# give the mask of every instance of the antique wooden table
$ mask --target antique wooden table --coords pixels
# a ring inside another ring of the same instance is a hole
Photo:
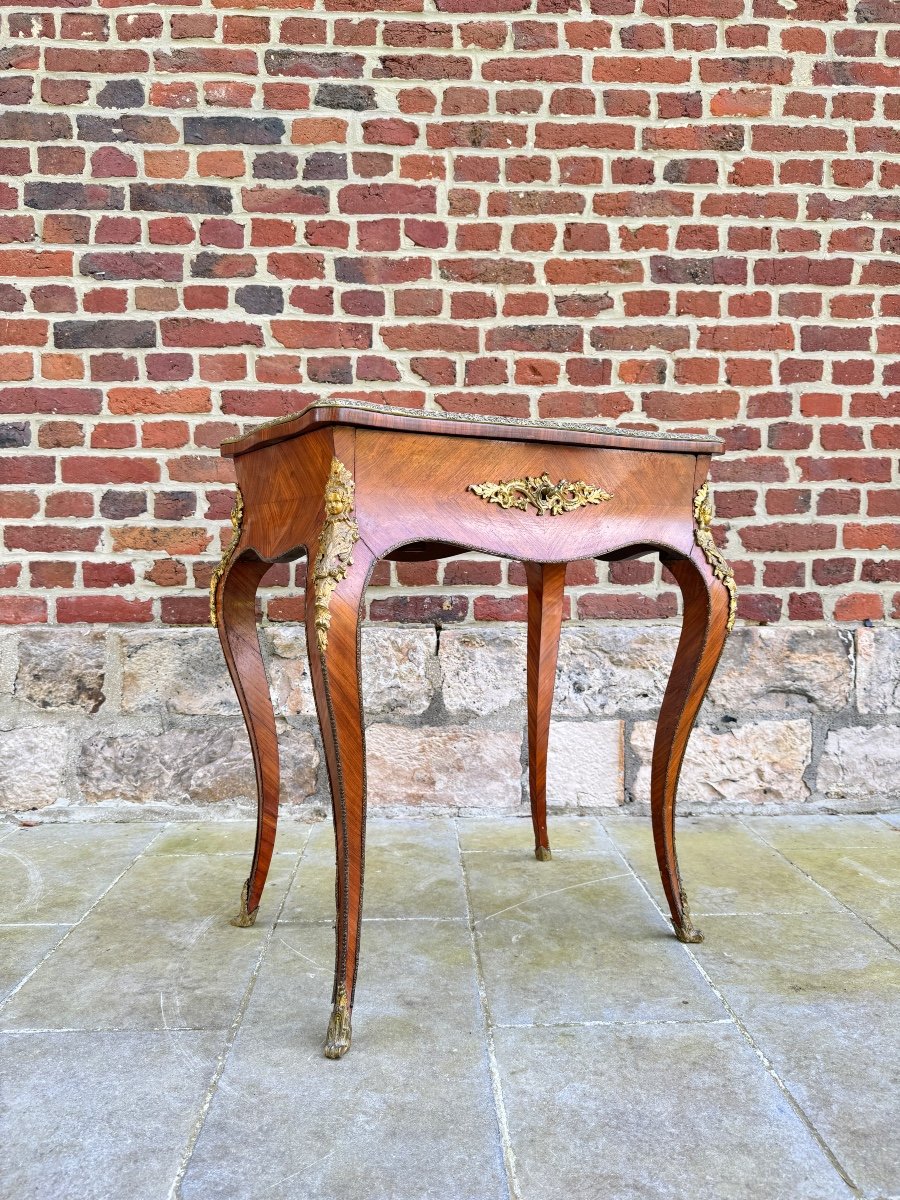
[[[378,559],[428,560],[474,550],[523,561],[528,584],[527,699],[530,798],[537,859],[550,859],[546,814],[547,748],[567,562],[584,558],[618,560],[656,551],[675,577],[683,595],[683,625],[657,728],[652,762],[651,809],[657,857],[676,935],[685,942],[701,940],[692,924],[677,864],[674,833],[676,789],[687,740],[734,619],[736,596],[733,574],[711,538],[707,477],[710,456],[722,450],[718,438],[623,431],[587,424],[558,424],[422,413],[337,398],[260,427],[223,445],[221,452],[235,460],[238,491],[232,519],[235,533],[211,582],[211,610],[249,733],[258,787],[258,825],[251,869],[235,924],[246,927],[255,921],[273,850],[279,802],[279,764],[275,720],[256,628],[255,590],[270,564],[308,555],[306,623],[310,668],[331,788],[337,859],[336,975],[324,1054],[336,1059],[348,1050],[360,942],[366,797],[363,715],[360,692],[360,612],[367,582]]]

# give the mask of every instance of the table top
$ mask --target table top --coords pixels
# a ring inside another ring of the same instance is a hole
[[[722,439],[710,435],[625,429],[588,422],[535,421],[499,416],[478,416],[381,405],[355,399],[337,397],[316,401],[299,412],[258,425],[243,435],[223,442],[221,448],[222,456],[234,457],[293,438],[326,426],[342,425],[410,433],[575,445],[673,453],[718,454],[725,448]]]

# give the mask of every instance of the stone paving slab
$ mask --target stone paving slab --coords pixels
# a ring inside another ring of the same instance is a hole
[[[45,924],[41,925],[22,925],[0,926],[0,1002],[7,998],[24,977],[37,966],[45,956],[60,940],[70,927],[66,925]]]
[[[793,916],[706,918],[706,942],[694,948],[705,970],[853,1179],[867,1193],[894,1195],[900,1193],[900,1134],[896,1125],[900,1090],[900,957],[884,940],[849,913],[820,914],[815,921],[798,922]]]
[[[638,1020],[686,1020],[719,1017],[718,1005],[618,855],[608,852],[568,859],[561,854],[549,862],[538,862],[531,854],[519,860],[506,855],[465,855],[465,863],[476,933],[491,1019],[498,1024]]]
[[[747,823],[755,832],[796,866],[884,936],[900,948],[900,835],[875,817],[837,818],[801,819],[786,827],[772,819],[759,819]]]
[[[676,831],[680,870],[689,899],[692,914],[743,912],[804,912],[837,908],[834,900],[787,863],[779,852],[766,845],[735,818],[708,818],[678,821]],[[665,906],[649,819],[645,822],[603,817],[605,828],[661,906]]]
[[[256,821],[235,820],[224,822],[185,822],[170,826],[148,847],[148,854],[246,854],[249,868],[254,846]],[[275,846],[275,854],[297,854],[304,850],[313,826],[281,818],[278,827]]]
[[[243,875],[231,856],[190,857],[147,854],[67,937],[42,967],[0,1012],[0,1029],[20,1029],[151,1030],[181,1028],[227,1029],[261,951],[266,930],[290,877],[289,865],[276,860],[270,873],[264,904],[255,928],[238,931],[227,922],[237,909]]]
[[[397,820],[371,822],[367,831],[364,894],[364,919],[428,917],[438,919],[461,919],[465,914],[465,903],[455,830],[451,821],[445,820]],[[335,842],[331,822],[314,828],[282,917],[283,922],[334,921]]]
[[[35,922],[72,923],[80,919],[86,911],[160,832],[161,825],[137,824],[104,826],[99,836],[96,827],[79,825],[48,825],[16,828],[0,848],[0,864],[5,893],[4,922]]]
[[[222,1038],[208,1033],[68,1033],[0,1034],[0,1093],[3,1097],[0,1145],[0,1177],[4,1196],[27,1200],[165,1200],[215,1065]]]
[[[365,950],[351,1053],[337,1063],[323,1059],[321,1048],[330,1005],[333,946],[330,931],[320,925],[293,926],[275,937],[184,1180],[183,1199],[309,1197],[336,1200],[508,1200],[468,932],[462,924],[400,921],[371,924],[364,932]]]
[[[456,821],[460,847],[465,852],[487,851],[495,853],[504,851],[521,855],[533,855],[534,837],[530,815],[517,818],[461,818]],[[551,814],[549,821],[550,844],[553,852],[580,853],[591,853],[598,850],[611,848],[611,842],[601,825],[594,818]]]
[[[511,1029],[497,1030],[495,1040],[521,1200],[598,1200],[599,1196],[626,1200],[835,1200],[851,1196],[819,1146],[732,1024],[707,1024]]]

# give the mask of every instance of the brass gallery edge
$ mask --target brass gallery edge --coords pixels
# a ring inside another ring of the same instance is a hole
[[[489,503],[498,504],[501,508],[527,511],[529,504],[540,514],[559,515],[588,505],[592,505],[611,500],[613,496],[602,489],[581,481],[562,480],[555,485],[545,471],[540,477],[531,476],[506,482],[487,482],[469,485],[468,489]]]
[[[219,564],[213,572],[210,582],[210,622],[214,627],[217,623],[216,594],[219,581],[224,574],[240,539],[244,509],[244,504],[241,489],[237,487],[234,503],[231,514],[232,534],[231,540],[223,553]]]
[[[710,531],[712,512],[708,480],[699,488],[694,497],[693,508],[695,523],[695,541],[702,551],[714,574],[725,586],[729,594],[729,614],[726,630],[730,632],[734,626],[737,606],[737,590],[733,571],[718,548]]]
[[[329,605],[332,594],[352,564],[352,549],[359,536],[358,524],[352,516],[354,501],[355,484],[349,471],[337,458],[333,456],[325,493],[325,519],[321,532],[314,570],[315,622],[318,647],[323,654],[326,650],[331,617]]]

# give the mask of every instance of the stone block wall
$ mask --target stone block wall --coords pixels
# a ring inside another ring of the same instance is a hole
[[[0,636],[0,809],[35,820],[250,814],[255,794],[249,744],[213,629],[83,629],[14,629]],[[812,627],[736,628],[692,737],[680,788],[680,812],[878,811],[900,805],[900,630]],[[487,813],[528,811],[524,724],[525,659],[523,627],[475,626],[444,629],[368,625],[362,640],[370,805],[382,813]],[[647,806],[653,729],[678,630],[658,625],[612,627],[596,624],[569,624],[563,630],[550,749],[550,805],[563,811],[645,811]],[[327,811],[327,783],[315,720],[302,628],[275,624],[262,631],[281,740],[284,810],[309,818]]]
[[[728,453],[714,464],[718,540],[737,573],[740,620],[859,623],[900,618],[900,302],[900,0],[121,0],[4,0],[0,7],[0,417],[0,622],[202,625],[209,579],[232,504],[232,468],[217,456],[222,438],[335,393],[434,410],[603,421],[647,428],[712,430],[725,440]],[[470,559],[380,569],[369,612],[377,620],[507,621],[522,617],[521,569]],[[678,601],[658,563],[580,564],[571,577],[571,613],[579,619],[671,619]],[[298,574],[285,566],[273,569],[263,603],[268,619],[299,621]]]

